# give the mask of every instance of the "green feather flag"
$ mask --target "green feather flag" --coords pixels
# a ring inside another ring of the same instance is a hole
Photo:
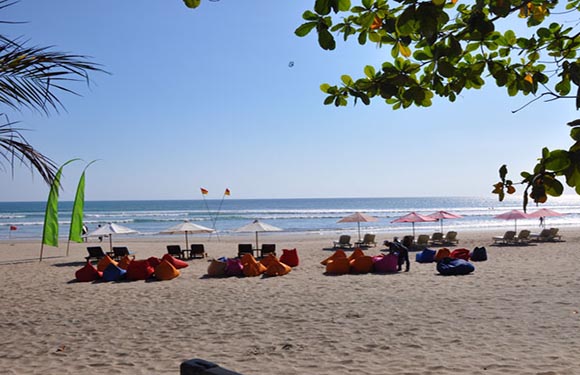
[[[83,171],[79,181],[73,206],[72,210],[72,214],[69,235],[69,240],[79,243],[83,243],[82,234],[83,223],[84,207],[84,201],[85,179],[85,172]]]

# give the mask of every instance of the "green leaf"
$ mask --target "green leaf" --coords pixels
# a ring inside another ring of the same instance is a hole
[[[570,135],[572,139],[576,141],[580,141],[580,127],[575,127],[571,129]]]
[[[323,29],[318,31],[318,41],[321,48],[325,50],[334,50],[336,46],[336,44],[334,38],[330,32],[326,29]]]
[[[517,39],[515,34],[514,31],[510,30],[508,30],[504,33],[504,37],[506,41],[510,46],[515,44],[517,43]]]
[[[569,167],[571,163],[569,153],[564,150],[555,150],[550,152],[549,156],[544,160],[546,169],[554,171],[560,171],[565,169]]]
[[[324,105],[329,105],[333,103],[334,101],[334,97],[332,96],[327,96],[324,101]]]
[[[342,75],[341,77],[341,81],[347,86],[351,86],[354,83],[352,79],[349,75]]]
[[[351,5],[351,1],[349,0],[338,0],[338,10],[341,11],[347,11],[350,9]]]
[[[499,170],[499,175],[501,180],[504,181],[506,176],[507,176],[508,170],[506,165],[505,164],[501,166]]]
[[[320,87],[321,91],[326,92],[324,93],[328,93],[328,91],[331,86],[329,84],[325,83],[323,84],[321,84]]]
[[[544,185],[546,194],[557,197],[562,195],[564,188],[560,181],[550,176],[545,176],[544,181]]]
[[[319,19],[319,15],[316,14],[308,10],[302,14],[302,18],[305,20],[312,21],[316,21]]]
[[[201,0],[183,0],[185,4],[188,8],[192,8],[194,9],[200,6]]]
[[[309,32],[317,26],[317,22],[310,22],[300,25],[294,32],[296,36],[302,37],[306,36]]]
[[[364,71],[365,75],[369,78],[373,78],[375,76],[376,72],[375,68],[373,66],[367,65],[366,67],[365,65]]]
[[[322,15],[326,15],[330,13],[330,0],[316,0],[315,2],[314,9],[318,14]]]

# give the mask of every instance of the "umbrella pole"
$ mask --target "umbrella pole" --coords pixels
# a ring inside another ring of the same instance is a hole
[[[413,240],[415,239],[415,229],[414,222],[412,222],[412,226]]]
[[[109,234],[110,248],[110,252],[112,252],[112,234]]]
[[[361,241],[362,241],[360,229],[360,222],[357,222],[358,226],[358,240]]]
[[[259,248],[258,245],[259,247],[258,242],[258,231],[255,232],[256,240],[256,250],[260,249]]]
[[[440,219],[441,233],[443,233],[443,219]]]
[[[186,248],[187,249],[189,249],[188,240],[188,233],[186,230],[185,232]]]

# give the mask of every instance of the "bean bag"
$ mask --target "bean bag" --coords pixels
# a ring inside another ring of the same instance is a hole
[[[246,277],[253,277],[258,276],[262,274],[266,271],[266,267],[255,259],[252,254],[247,253],[242,256],[241,261],[243,268],[243,272]]]
[[[221,277],[225,276],[226,263],[227,262],[214,259],[212,259],[208,267],[207,274],[207,276],[212,277]]]
[[[168,280],[172,280],[180,275],[180,271],[175,268],[169,261],[164,259],[160,263],[155,269],[155,277],[159,280],[163,281]]]
[[[226,262],[225,273],[226,276],[243,276],[243,267],[241,263],[240,259],[230,258],[228,258]]]
[[[176,269],[180,269],[188,267],[189,265],[187,262],[180,260],[174,257],[169,254],[164,254],[162,258],[164,260],[166,260],[173,265]]]
[[[107,266],[107,267],[103,273],[103,280],[108,282],[111,281],[118,281],[125,277],[127,270],[123,269],[112,263]]]
[[[486,248],[484,247],[476,247],[471,254],[470,257],[472,261],[486,261],[487,259],[487,255]]]
[[[81,268],[75,272],[75,277],[77,281],[82,282],[91,282],[100,279],[102,276],[102,272],[98,271],[88,260],[86,265]]]
[[[454,275],[465,275],[470,273],[474,271],[475,267],[469,262],[465,260],[461,259],[454,259],[447,256],[437,263],[437,270],[440,274],[445,276]]]
[[[469,259],[469,250],[462,248],[460,249],[456,249],[451,252],[450,257],[456,259],[462,259],[468,261]]]
[[[424,249],[423,251],[416,254],[416,262],[421,263],[430,263],[434,262],[436,253],[436,251],[429,249]]]
[[[291,267],[279,261],[278,259],[274,258],[275,260],[270,263],[265,272],[265,275],[270,276],[282,276],[288,274],[292,269]]]
[[[282,254],[279,260],[283,263],[291,267],[297,267],[299,264],[299,259],[298,254],[296,249],[292,249],[284,249],[282,250]]]
[[[127,279],[135,281],[136,280],[145,280],[151,277],[154,273],[154,269],[151,265],[148,260],[134,260],[129,264],[126,275]]]
[[[398,271],[398,259],[397,255],[393,254],[388,254],[384,255],[381,255],[373,257],[374,265],[373,264],[374,272],[379,273],[394,273]]]
[[[369,273],[373,271],[373,258],[370,256],[364,255],[350,261],[350,269],[352,273],[360,274],[364,274]]]
[[[346,253],[342,250],[337,250],[329,257],[321,262],[322,265],[327,265],[328,262],[337,258],[347,258]]]
[[[117,265],[117,262],[107,255],[105,257],[101,258],[97,264],[97,270],[101,272],[103,272],[108,266],[110,263]]]
[[[156,267],[161,263],[161,259],[158,258],[153,256],[151,258],[150,256],[147,260],[151,266],[151,267],[155,268]]]
[[[435,256],[435,261],[438,262],[444,258],[446,257],[450,257],[450,250],[446,248],[442,248],[438,250]]]
[[[351,255],[348,258],[349,261],[351,261],[359,257],[365,256],[364,252],[359,248],[355,248]]]
[[[133,259],[129,256],[124,256],[123,259],[122,257],[118,263],[118,267],[125,270],[129,267],[128,266],[132,260]]]
[[[336,259],[330,260],[326,263],[326,273],[336,275],[348,274],[350,271],[350,263],[347,257],[342,258],[338,256]]]
[[[274,262],[278,261],[278,260],[274,254],[268,254],[268,255],[262,258],[260,262],[261,264],[267,268],[271,264]]]

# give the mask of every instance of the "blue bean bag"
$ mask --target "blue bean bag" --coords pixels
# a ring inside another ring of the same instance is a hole
[[[465,275],[470,273],[474,271],[475,269],[474,265],[467,261],[462,259],[455,259],[447,257],[437,263],[437,270],[440,274],[445,276],[456,275]]]
[[[112,263],[107,266],[107,267],[103,273],[103,277],[102,277],[104,281],[117,281],[123,278],[125,275],[127,271],[123,269]]]
[[[421,263],[430,263],[434,262],[436,251],[429,249],[425,249],[421,252],[416,254],[416,262]]]
[[[486,247],[475,247],[473,251],[470,256],[470,259],[473,261],[486,261],[487,259]]]

